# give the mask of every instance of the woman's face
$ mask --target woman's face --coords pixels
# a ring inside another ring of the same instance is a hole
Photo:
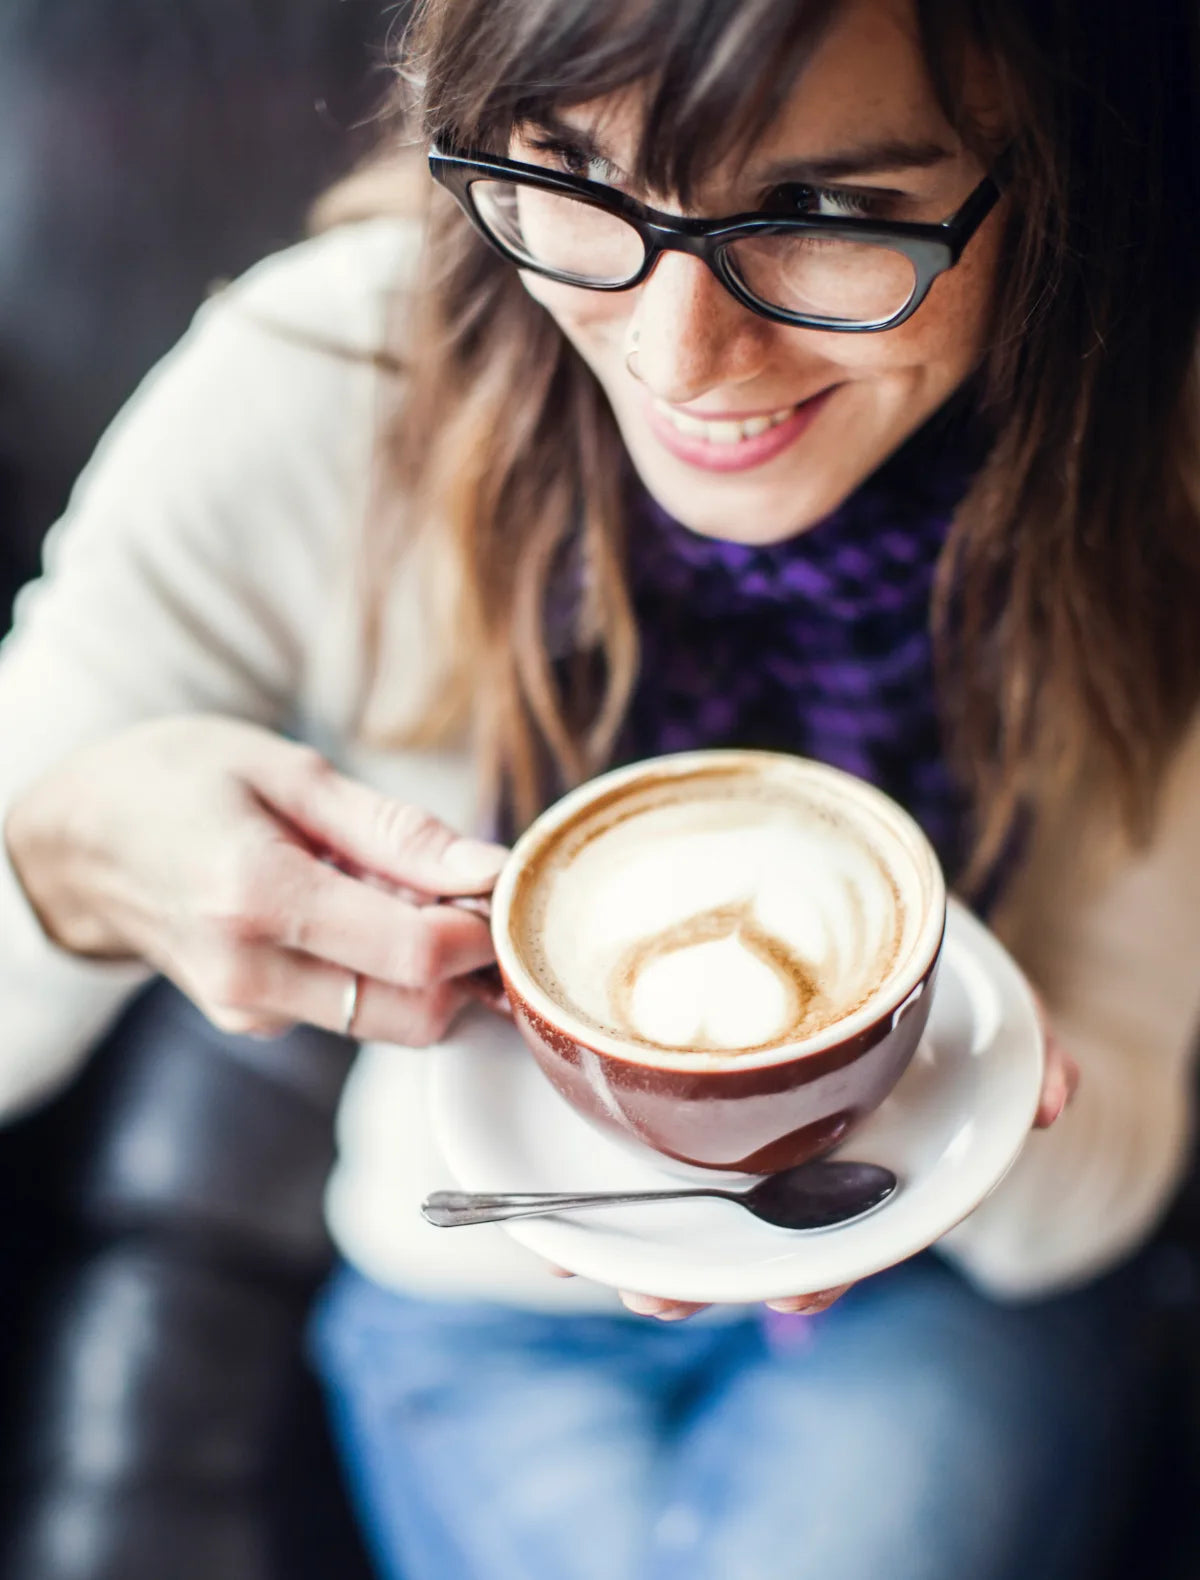
[[[549,311],[604,387],[633,463],[646,487],[670,514],[698,533],[753,544],[781,541],[828,515],[949,397],[981,359],[994,279],[1000,223],[997,208],[974,236],[958,265],[938,278],[915,315],[896,329],[864,335],[779,326],[740,306],[700,260],[667,252],[641,286],[624,293],[599,293],[523,274],[526,287]],[[910,0],[849,0],[838,13],[780,116],[738,170],[716,172],[692,210],[714,217],[755,210],[782,178],[817,187],[816,210],[939,223],[956,210],[985,173],[943,116],[928,78]],[[631,97],[569,109],[552,129],[530,128],[512,142],[513,157],[576,172],[632,192],[623,176],[636,130],[637,102]],[[987,114],[987,82],[972,83],[974,105]],[[662,209],[679,208],[661,194],[632,193]],[[753,419],[777,419],[764,438]],[[780,167],[801,171],[781,178]]]

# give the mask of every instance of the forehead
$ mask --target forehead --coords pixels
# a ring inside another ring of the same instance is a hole
[[[948,121],[929,70],[914,0],[845,0],[838,5],[773,118],[748,147],[739,150],[727,162],[739,170],[788,153],[818,155],[889,143],[943,148],[950,156],[962,151],[962,139]],[[640,85],[559,111],[561,119],[586,130],[627,169],[640,166],[648,88]],[[960,85],[974,117],[985,120],[996,92],[981,58],[968,56],[964,61],[970,80]]]
[[[913,0],[847,0],[837,9],[766,136],[816,146],[832,137],[839,145],[859,140],[867,130],[874,139],[882,129],[899,137],[916,137],[948,130],[926,62]]]

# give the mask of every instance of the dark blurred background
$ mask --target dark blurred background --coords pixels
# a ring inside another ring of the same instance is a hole
[[[171,989],[159,986],[134,1005],[76,1086],[48,1109],[0,1133],[0,1575],[5,1580],[352,1580],[365,1573],[302,1357],[303,1315],[331,1259],[321,1220],[321,1190],[332,1158],[332,1116],[351,1052],[340,1040],[304,1030],[270,1044],[219,1036]],[[104,427],[147,369],[176,340],[211,287],[302,235],[310,202],[368,147],[371,113],[385,92],[384,41],[402,15],[379,0],[0,0],[0,633],[7,627],[13,594],[36,570],[40,543]]]
[[[305,1028],[270,1043],[219,1035],[172,989],[159,984],[134,1004],[75,1086],[47,1109],[0,1132],[0,1580],[365,1580],[366,1575],[301,1349],[305,1312],[330,1263],[320,1198],[333,1153],[332,1118],[351,1054],[343,1041]],[[402,9],[376,0],[0,0],[0,631],[17,587],[35,571],[41,539],[103,428],[148,367],[174,342],[211,286],[302,235],[310,201],[367,148],[371,113],[387,87],[382,48]],[[1135,1525],[1113,1571],[1127,1580],[1200,1580],[1200,1390],[1197,1249],[1200,1244],[1200,1192],[1193,1181],[1147,1262],[1151,1302],[1163,1331],[1169,1373]]]
[[[3,0],[0,4],[0,566],[0,607],[35,567],[39,538],[109,418],[151,363],[178,337],[207,289],[302,234],[307,204],[365,146],[365,132],[355,132],[387,81],[379,67],[386,30],[400,22],[399,8],[374,0]]]

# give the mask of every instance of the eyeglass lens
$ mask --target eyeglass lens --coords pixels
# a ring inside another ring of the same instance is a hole
[[[882,321],[904,310],[916,288],[915,268],[908,256],[884,246],[815,235],[765,231],[730,242],[723,250],[726,262],[751,296],[771,307],[804,316],[863,323]],[[559,193],[519,183],[481,178],[470,185],[475,208],[482,222],[510,252],[579,285],[614,286],[633,279],[641,267],[646,253],[641,236],[630,224],[606,210]]]
[[[636,276],[646,253],[640,234],[620,218],[602,209],[544,189],[489,179],[472,183],[471,192],[479,217],[505,246],[524,259],[584,284],[616,286]]]

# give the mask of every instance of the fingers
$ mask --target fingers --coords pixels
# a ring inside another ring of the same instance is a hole
[[[827,1310],[853,1286],[848,1284],[827,1290],[804,1295],[765,1302],[769,1309],[781,1313],[803,1315],[815,1315]]]
[[[1036,1129],[1046,1129],[1055,1123],[1075,1095],[1080,1079],[1079,1065],[1066,1051],[1049,1025],[1045,1005],[1035,991],[1034,996],[1044,1038],[1044,1072],[1042,1088],[1033,1124]]]
[[[452,906],[417,906],[346,874],[282,837],[252,850],[217,908],[225,945],[235,951],[246,946],[273,944],[400,987],[425,988],[490,964],[495,959],[488,926],[480,917]]]
[[[1034,1122],[1034,1128],[1046,1129],[1055,1123],[1072,1099],[1079,1084],[1080,1073],[1078,1065],[1065,1051],[1054,1035],[1047,1029],[1045,1071],[1038,1107]]]
[[[625,1307],[634,1314],[651,1317],[666,1322],[681,1320],[707,1308],[706,1304],[674,1301],[627,1291],[620,1291],[620,1298]]]
[[[462,837],[429,814],[343,776],[317,754],[299,746],[285,759],[274,753],[259,767],[255,782],[270,804],[311,840],[362,868],[435,895],[468,895],[490,892],[508,854],[502,846]]]
[[[276,1034],[282,1026],[303,1022],[339,1032],[346,1030],[343,1023],[349,974],[340,967],[268,946],[244,949],[226,970],[203,973],[201,981],[184,984],[213,1023],[230,1032],[260,1036]],[[355,1038],[423,1048],[441,1040],[470,995],[455,982],[443,982],[425,990],[408,989],[365,977],[361,978],[352,1031]]]
[[[667,1322],[682,1320],[707,1308],[707,1304],[676,1301],[622,1290],[619,1297],[627,1309],[636,1314]],[[780,1313],[804,1315],[815,1315],[828,1309],[853,1286],[849,1284],[829,1290],[764,1302],[767,1307]]]

